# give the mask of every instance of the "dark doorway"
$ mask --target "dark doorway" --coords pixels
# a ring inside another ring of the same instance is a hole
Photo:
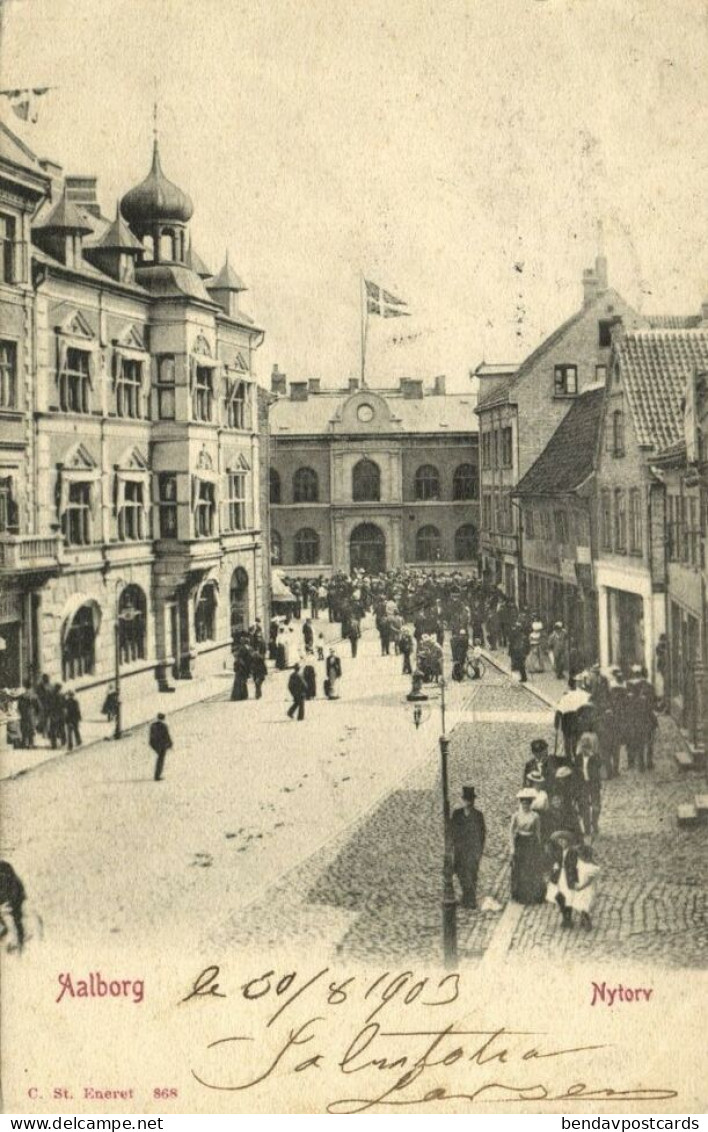
[[[375,525],[371,523],[362,523],[353,530],[350,540],[350,561],[351,569],[363,569],[368,573],[379,573],[386,570],[386,541],[383,532]]]

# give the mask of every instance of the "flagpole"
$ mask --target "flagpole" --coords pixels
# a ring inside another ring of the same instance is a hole
[[[361,388],[366,387],[366,376],[365,367],[367,338],[368,322],[368,303],[367,299],[365,281],[363,273],[360,273],[361,324]]]

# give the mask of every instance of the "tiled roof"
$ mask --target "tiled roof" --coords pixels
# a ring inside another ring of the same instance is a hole
[[[654,447],[658,452],[682,439],[684,427],[682,404],[686,389],[687,380],[697,367],[705,369],[708,365],[708,329],[678,330],[640,330],[626,334],[619,345],[617,356],[621,367],[621,378],[633,420],[638,444]]]
[[[227,251],[225,262],[217,276],[209,283],[209,290],[224,290],[237,292],[241,292],[247,289],[244,283],[234,270],[229,261],[229,256]]]
[[[692,314],[690,315],[647,315],[646,320],[650,329],[663,329],[667,330],[676,329],[687,329],[699,327],[702,320],[701,314]]]
[[[39,229],[82,233],[87,234],[92,231],[92,227],[85,219],[85,213],[79,210],[75,204],[69,200],[65,187],[62,196],[51,211],[41,223],[35,226]]]
[[[478,400],[477,411],[483,408],[491,408],[497,405],[505,403],[508,399],[508,394],[514,383],[514,375],[503,379],[490,390],[486,393],[482,393]]]
[[[584,482],[593,470],[605,388],[599,387],[581,394],[572,404],[567,414],[552,436],[546,447],[519,483],[516,493],[520,495],[543,495],[573,492]]]
[[[477,421],[474,415],[474,398],[467,395],[428,395],[420,399],[409,399],[396,394],[387,394],[382,390],[372,390],[386,399],[394,419],[396,431],[421,434],[443,432],[456,432],[477,433]],[[280,397],[270,409],[270,434],[284,437],[328,434],[330,424],[344,403],[352,394],[347,390],[309,394],[305,402]]]
[[[687,455],[686,444],[685,440],[680,440],[664,449],[655,456],[652,460],[660,464],[671,464],[679,462],[685,462]]]

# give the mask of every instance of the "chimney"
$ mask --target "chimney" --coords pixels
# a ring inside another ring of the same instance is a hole
[[[356,378],[350,378],[348,384],[348,388],[350,393],[358,390],[359,386],[359,380]]]
[[[401,381],[401,389],[404,399],[423,399],[423,381],[418,379],[404,378]]]
[[[279,396],[287,396],[287,376],[279,371],[277,363],[274,363],[271,375],[271,392]]]
[[[290,386],[290,399],[293,401],[307,401],[308,397],[308,381],[301,381],[295,382],[291,381]]]
[[[446,392],[446,379],[445,375],[439,375],[434,378],[434,394],[438,396],[445,396]]]
[[[95,217],[101,217],[100,208],[97,198],[97,176],[72,176],[66,175],[66,191],[67,199],[77,206],[85,210]]]
[[[320,392],[320,379],[310,378],[308,381],[308,389],[309,393],[315,393],[315,394]]]
[[[607,291],[608,287],[608,264],[607,257],[603,255],[596,256],[595,271],[599,293],[603,293]]]
[[[584,269],[582,278],[583,292],[583,306],[589,306],[597,299],[599,292],[599,283],[595,268]]]

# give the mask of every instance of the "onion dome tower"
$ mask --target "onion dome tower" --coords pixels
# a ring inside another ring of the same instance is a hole
[[[193,214],[193,204],[189,196],[165,177],[161,165],[157,137],[154,142],[152,166],[148,176],[138,185],[127,192],[121,200],[120,211],[135,235],[143,241],[144,262],[181,264],[186,266],[188,241],[187,225]]]

